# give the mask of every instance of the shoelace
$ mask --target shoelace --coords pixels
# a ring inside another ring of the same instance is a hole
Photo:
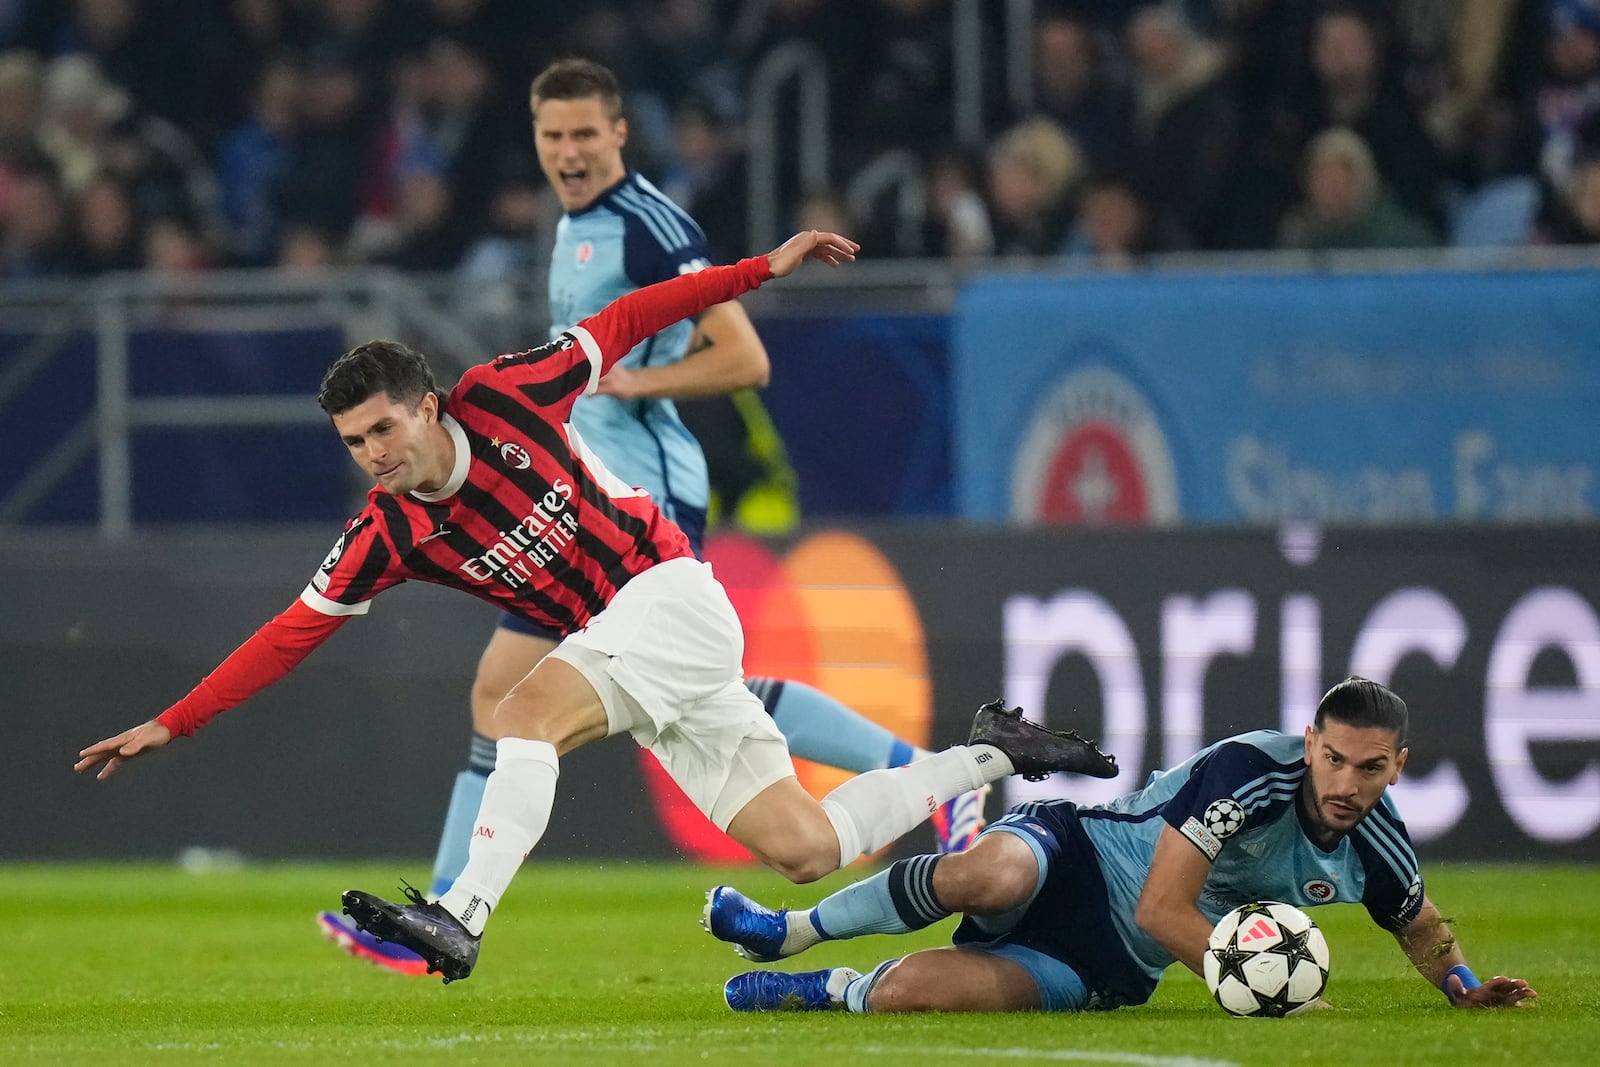
[[[413,904],[419,906],[428,904],[429,902],[423,894],[408,882],[401,878],[401,889],[406,898]]]

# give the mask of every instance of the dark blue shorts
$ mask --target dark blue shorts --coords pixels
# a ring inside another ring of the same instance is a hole
[[[706,524],[706,509],[691,507],[670,498],[662,510],[684,533],[696,558],[701,558],[704,529]],[[498,628],[559,643],[564,635],[554,629],[527,620],[502,610],[497,624]]]
[[[1141,968],[1121,939],[1112,916],[1107,889],[1094,846],[1081,826],[1076,806],[1066,800],[1023,803],[983,831],[1013,833],[1030,845],[1040,865],[1041,881],[1026,907],[1008,916],[965,917],[952,936],[955,945],[986,950],[1018,961],[1034,976],[1047,1009],[1106,1008],[1146,1002],[1155,989],[1155,981]],[[1069,975],[1080,979],[1090,993],[1083,1004],[1072,1003]],[[1070,971],[1057,972],[1033,957],[1036,953],[1066,965]]]

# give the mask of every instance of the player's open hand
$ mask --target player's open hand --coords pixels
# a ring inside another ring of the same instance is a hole
[[[168,728],[156,720],[152,720],[81,750],[73,771],[82,774],[100,767],[96,780],[104,780],[114,773],[121,764],[146,752],[160,748],[168,743],[172,736]]]
[[[1448,978],[1449,998],[1454,1006],[1460,1008],[1490,1008],[1523,1006],[1525,1002],[1536,999],[1538,995],[1525,980],[1497,975],[1468,991],[1459,976],[1452,974]]]
[[[806,259],[814,259],[834,267],[854,261],[860,245],[836,233],[808,230],[795,235],[767,256],[773,277],[784,277],[791,273]]]

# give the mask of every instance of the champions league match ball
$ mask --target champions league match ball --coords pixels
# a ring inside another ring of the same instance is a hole
[[[1277,1017],[1292,1016],[1316,1001],[1325,989],[1329,973],[1329,953],[1324,935],[1306,913],[1286,903],[1262,901],[1241,906],[1223,916],[1211,932],[1203,959],[1204,978],[1212,994],[1223,1009],[1234,1016]]]

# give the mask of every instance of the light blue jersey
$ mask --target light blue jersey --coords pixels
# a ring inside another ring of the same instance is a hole
[[[1353,830],[1327,851],[1308,838],[1296,796],[1306,773],[1303,737],[1259,730],[1216,743],[1175,768],[1154,773],[1145,788],[1104,805],[1079,809],[1080,820],[1100,859],[1114,918],[1124,942],[1153,978],[1175,960],[1168,950],[1134,923],[1133,917],[1162,825],[1172,825],[1213,862],[1196,905],[1212,923],[1237,906],[1257,900],[1279,900],[1302,908],[1338,902],[1364,903],[1379,926],[1394,931],[1414,918],[1422,899],[1422,878],[1405,828],[1388,794]]]
[[[1417,917],[1423,898],[1423,880],[1404,825],[1388,795],[1333,847],[1324,850],[1308,836],[1297,795],[1306,774],[1303,737],[1261,730],[1219,741],[1173,769],[1155,772],[1143,788],[1104,805],[1078,807],[1065,801],[1026,802],[985,832],[1013,832],[1031,843],[1042,865],[1041,887],[1022,915],[1007,922],[1005,930],[968,918],[957,931],[956,943],[1024,946],[1067,964],[1088,984],[1100,1006],[1144,1002],[1175,957],[1133,921],[1162,827],[1171,825],[1213,864],[1196,904],[1213,924],[1234,907],[1257,900],[1278,900],[1304,908],[1337,902],[1364,904],[1377,925],[1394,932]]]
[[[705,239],[697,224],[644,178],[632,171],[585,210],[564,215],[558,224],[549,277],[551,339],[630,291],[711,265]],[[571,419],[584,440],[618,478],[647,491],[661,510],[688,532],[697,552],[709,498],[709,481],[704,453],[669,399],[622,401],[606,395],[580,398]],[[684,319],[648,339],[623,358],[621,365],[634,369],[672,363],[685,357],[694,324]]]

